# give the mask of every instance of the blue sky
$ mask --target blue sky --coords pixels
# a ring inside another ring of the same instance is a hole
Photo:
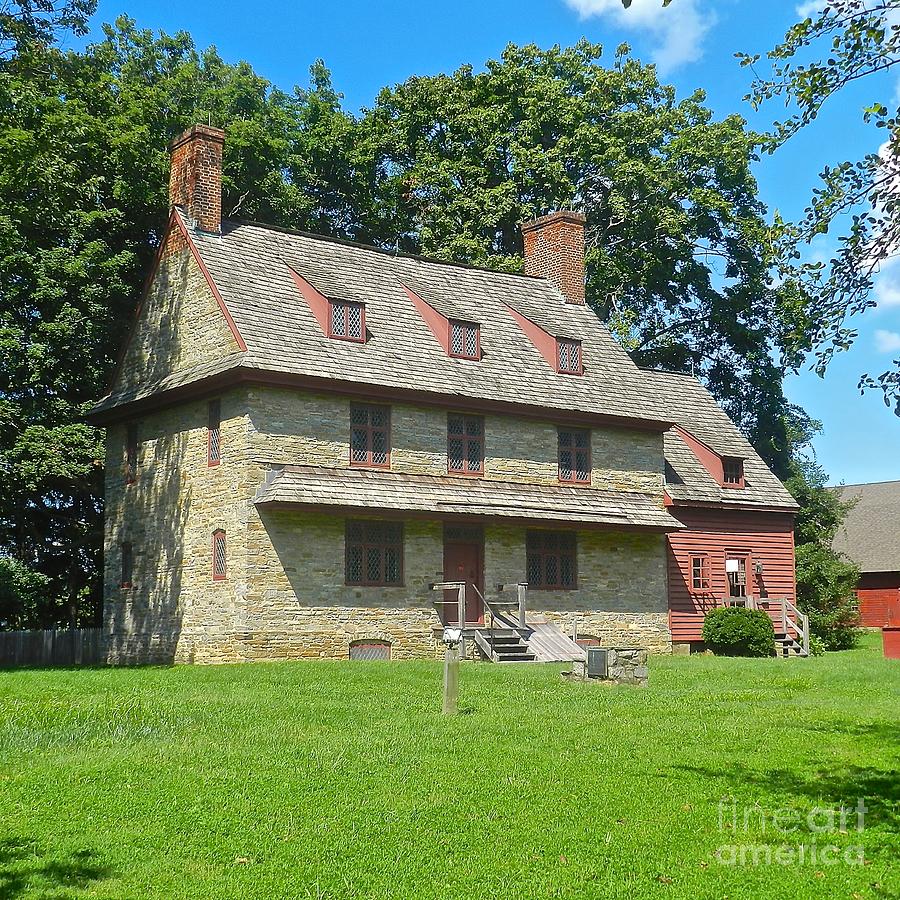
[[[308,67],[317,57],[325,60],[349,110],[370,105],[380,87],[405,80],[412,75],[448,71],[468,62],[477,67],[500,54],[507,42],[568,45],[583,37],[604,44],[610,54],[623,40],[631,44],[636,56],[658,63],[662,76],[685,94],[702,87],[717,115],[740,112],[757,128],[766,128],[781,111],[772,106],[756,116],[743,100],[751,75],[734,60],[735,51],[764,53],[796,18],[800,6],[811,7],[816,0],[676,0],[664,11],[659,0],[638,0],[625,12],[619,0],[406,0],[345,0],[341,4],[303,0],[272,0],[262,4],[189,0],[180,4],[147,0],[101,0],[94,26],[126,12],[143,27],[168,31],[188,30],[200,47],[214,43],[227,61],[248,60],[258,72],[286,90],[307,82]],[[789,380],[788,395],[824,424],[825,432],[816,442],[817,455],[835,483],[900,479],[900,421],[873,391],[861,397],[855,386],[861,372],[881,373],[900,355],[900,264],[881,273],[877,292],[879,307],[858,321],[860,336],[854,348],[836,359],[824,380],[807,371]],[[818,121],[774,156],[762,159],[755,169],[765,203],[789,217],[799,215],[822,166],[878,149],[881,134],[860,124],[860,110],[874,100],[888,100],[900,93],[894,78],[858,86],[827,109]],[[828,253],[828,239],[813,252]]]

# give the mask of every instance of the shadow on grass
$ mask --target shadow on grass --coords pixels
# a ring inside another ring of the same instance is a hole
[[[803,772],[786,769],[754,771],[735,765],[728,770],[714,769],[696,766],[677,766],[681,770],[711,781],[723,783],[724,792],[738,798],[742,788],[749,787],[766,790],[778,797],[777,803],[782,804],[788,798],[795,802],[801,800],[808,802],[811,808],[816,806],[836,809],[841,806],[854,809],[859,798],[864,799],[867,810],[865,821],[866,827],[883,827],[891,831],[900,830],[900,771],[893,769],[877,769],[868,767],[848,766],[838,771],[815,771]]]
[[[99,863],[96,852],[87,849],[78,851],[65,856],[48,857],[34,841],[18,838],[0,840],[0,900],[10,900],[30,894],[52,896],[57,900],[74,896],[94,883],[110,877],[111,869]]]

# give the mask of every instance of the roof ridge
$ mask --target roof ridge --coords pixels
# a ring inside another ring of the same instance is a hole
[[[829,489],[838,489],[858,487],[864,487],[894,484],[900,484],[900,479],[889,479],[879,481],[871,482],[853,483],[833,485],[826,486]]]
[[[519,279],[527,279],[553,286],[549,279],[536,275],[527,274],[523,272],[509,272],[452,260],[444,260],[404,251],[395,250],[344,238],[264,223],[249,219],[222,219],[222,225],[230,224],[240,226],[249,226],[261,229],[355,248],[395,258],[410,259],[431,264],[478,271],[500,276],[507,276]]]

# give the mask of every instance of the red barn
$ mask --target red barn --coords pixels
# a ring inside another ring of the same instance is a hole
[[[727,604],[746,605],[770,612],[783,645],[787,651],[805,652],[802,617],[796,609],[794,534],[796,502],[705,388],[692,376],[653,372],[657,394],[677,424],[664,435],[666,500],[669,511],[685,528],[668,535],[668,607],[673,646],[695,648],[702,644],[703,617],[712,609]]]
[[[843,501],[854,503],[834,541],[834,548],[854,561],[860,567],[861,575],[857,592],[861,624],[867,627],[881,627],[893,620],[900,623],[900,480],[876,483],[849,485],[836,489]]]

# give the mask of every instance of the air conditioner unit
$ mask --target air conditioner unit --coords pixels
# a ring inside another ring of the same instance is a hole
[[[596,647],[587,647],[587,674],[589,678],[604,679],[608,678],[608,662],[607,658],[608,652],[606,648]]]

